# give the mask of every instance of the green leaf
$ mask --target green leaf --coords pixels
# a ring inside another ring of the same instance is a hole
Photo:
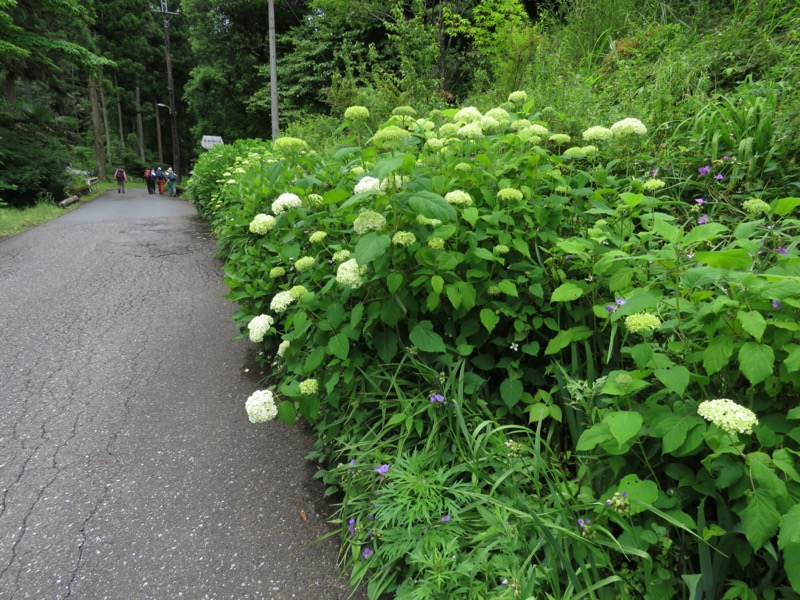
[[[283,401],[277,404],[277,420],[293,427],[296,423],[296,412],[294,404],[292,401]]]
[[[474,226],[477,221],[479,217],[479,211],[474,207],[468,207],[462,211],[462,216],[470,225]]]
[[[518,297],[518,293],[516,285],[511,281],[505,279],[499,282],[498,287],[504,294],[514,297]]]
[[[791,545],[800,545],[800,504],[796,504],[784,514],[780,522],[780,532],[778,538],[778,547],[784,550]]]
[[[403,315],[402,309],[392,298],[388,298],[382,302],[380,312],[380,317],[383,322],[390,326],[396,325],[401,319]]]
[[[603,420],[608,424],[610,432],[621,448],[625,443],[636,436],[640,430],[643,424],[643,418],[640,413],[633,411],[618,411]]]
[[[440,294],[443,288],[444,280],[440,275],[436,275],[431,278],[431,285],[433,290],[436,295]]]
[[[774,352],[770,346],[753,342],[747,342],[741,346],[738,356],[740,369],[749,382],[754,385],[763,381],[773,372],[774,360]]]
[[[333,355],[343,360],[347,358],[349,353],[349,342],[347,336],[340,333],[330,338],[327,345],[328,352]]]
[[[326,317],[329,324],[334,330],[337,329],[344,319],[345,310],[342,304],[335,301],[334,303],[330,304],[326,312]]]
[[[545,355],[555,354],[565,348],[574,341],[579,341],[591,337],[592,331],[584,326],[579,326],[567,330],[559,331],[554,338],[550,340],[545,350]]]
[[[766,321],[759,311],[740,311],[737,312],[737,319],[741,324],[743,329],[748,333],[760,341],[766,328]]]
[[[579,438],[575,449],[579,452],[583,452],[592,450],[599,444],[612,439],[607,423],[600,423],[589,428],[583,431]]]
[[[403,413],[399,413],[392,416],[387,423],[387,426],[390,427],[396,425],[405,421],[409,417]]]
[[[681,396],[686,389],[690,381],[690,372],[685,366],[676,366],[668,369],[657,369],[654,374],[659,381],[666,387],[677,394]]]
[[[707,374],[711,375],[718,372],[723,368],[727,366],[733,353],[733,345],[732,341],[729,337],[722,335],[711,339],[703,353],[703,366]]]
[[[775,500],[766,492],[757,488],[749,496],[746,508],[740,512],[740,516],[744,533],[754,550],[759,551],[769,539],[777,533],[780,522],[780,515],[777,510]]]
[[[728,227],[718,223],[710,223],[703,225],[695,226],[684,238],[683,243],[686,245],[700,241],[705,241],[713,239],[720,236],[724,232],[728,231]]]
[[[517,379],[505,378],[500,386],[500,392],[502,400],[509,408],[513,408],[521,400],[523,393],[523,386],[521,381]]]
[[[695,253],[695,259],[700,262],[704,262],[710,266],[730,270],[744,270],[748,268],[752,265],[752,259],[746,250],[742,249],[730,249],[726,250],[702,252]]]
[[[421,191],[415,193],[409,200],[409,206],[416,212],[428,218],[437,219],[444,221],[454,220],[456,217],[456,211],[454,207],[446,201],[440,195],[425,191]]]
[[[445,352],[446,348],[441,336],[433,330],[433,324],[429,321],[422,321],[413,328],[409,335],[411,341],[415,347],[424,352]]]
[[[494,311],[490,309],[485,308],[480,311],[480,319],[482,323],[490,334],[500,321],[500,317]]]
[[[451,303],[455,309],[459,308],[461,304],[461,298],[459,290],[457,286],[451,284],[447,284],[445,288],[446,294]]]
[[[317,346],[307,357],[304,366],[305,373],[311,373],[321,365],[326,355],[326,349],[321,346]]]
[[[571,282],[566,282],[554,290],[551,297],[551,302],[562,302],[575,300],[583,295],[583,289]]]
[[[382,180],[386,179],[389,174],[401,168],[404,158],[403,156],[384,158],[380,160],[370,172],[375,178]]]
[[[355,249],[355,257],[359,266],[364,266],[381,256],[391,247],[391,240],[390,236],[381,234],[377,232],[370,232],[359,239]]]
[[[800,198],[787,197],[775,200],[771,203],[772,213],[780,216],[784,216],[790,213],[798,206],[800,206]]]
[[[642,512],[647,509],[638,503],[652,505],[658,497],[658,487],[655,482],[648,480],[641,480],[635,473],[622,478],[618,487],[618,491],[623,492],[627,492],[627,496],[630,503],[630,515]]]
[[[392,272],[387,277],[387,288],[389,292],[393,294],[399,289],[403,282],[403,277],[400,273]]]

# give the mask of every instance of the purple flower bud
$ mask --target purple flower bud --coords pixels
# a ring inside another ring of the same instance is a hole
[[[700,205],[707,203],[707,201],[703,198],[697,198],[694,201],[698,204],[702,204]]]
[[[781,304],[779,300],[775,299],[773,301],[772,299],[772,304],[773,308],[777,309],[780,308]]]
[[[436,394],[430,396],[430,401],[436,403],[444,403],[445,399],[443,395]]]
[[[723,160],[726,161],[730,159],[731,158],[727,155],[725,155],[724,157],[723,155]]]
[[[362,557],[365,559],[374,554],[373,550],[368,547],[365,547],[362,552]]]
[[[565,260],[570,261],[572,259],[572,255],[571,254],[568,254],[565,256]]]
[[[615,304],[618,306],[622,306],[626,304],[628,302],[625,300],[620,298],[616,298],[618,299],[615,299]]]
[[[611,500],[607,500],[605,503],[605,506],[610,507],[611,505]]]
[[[616,311],[617,307],[618,306],[614,305],[608,304],[610,305],[606,305],[605,308],[609,313],[612,313]]]
[[[710,171],[711,168],[709,164],[708,166],[703,166],[698,169],[698,173],[702,175],[707,175]]]
[[[582,519],[578,519],[578,526],[581,528],[585,527],[585,521]]]
[[[724,175],[722,174],[717,174],[715,177],[716,180],[720,180],[724,179]]]
[[[702,225],[706,224],[709,222],[709,218],[708,214],[703,215],[697,219],[697,224]]]
[[[355,535],[355,529],[354,527],[355,523],[355,519],[351,517],[348,521],[348,528],[350,535]]]
[[[387,473],[390,468],[390,464],[386,464],[378,467],[374,469],[375,472],[380,474],[383,475]]]
[[[780,246],[776,248],[776,252],[782,255],[784,255],[788,253],[787,249],[784,247]]]
[[[453,518],[449,515],[445,515],[439,520],[442,522],[448,522]]]
[[[626,498],[627,498],[627,491],[623,491],[622,494],[623,497]]]

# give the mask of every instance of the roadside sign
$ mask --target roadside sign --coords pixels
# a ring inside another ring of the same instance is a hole
[[[214,146],[219,144],[223,144],[222,136],[216,136],[204,135],[201,141],[201,145],[204,149],[209,150]]]

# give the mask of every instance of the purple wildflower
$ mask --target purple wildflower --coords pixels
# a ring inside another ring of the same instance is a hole
[[[709,222],[709,218],[708,214],[703,215],[697,219],[697,224],[702,225],[706,224]]]
[[[618,306],[614,305],[608,304],[610,305],[606,305],[605,308],[609,313],[612,313],[616,311],[617,307]]]
[[[570,261],[572,259],[572,255],[571,254],[568,254],[565,256],[565,260]]]
[[[430,396],[430,401],[434,403],[444,403],[445,400],[444,396],[439,394],[435,394]]]
[[[723,155],[723,160],[726,161],[730,159],[731,158],[727,155],[725,155],[724,157]]]
[[[354,524],[355,526],[355,519],[351,517],[348,521],[348,530],[350,534],[351,535],[355,535],[355,529]]]
[[[374,552],[371,548],[367,547],[365,547],[362,552],[362,557],[365,559],[374,554]]]
[[[651,177],[655,178],[658,173],[658,169],[652,169],[650,173]]]
[[[448,522],[453,518],[449,515],[445,515],[439,520],[442,522]]]
[[[622,306],[626,304],[628,302],[625,300],[620,298],[616,298],[615,300],[615,304],[618,306]]]
[[[384,475],[387,473],[390,468],[390,464],[386,464],[378,467],[374,469],[375,472]]]
[[[705,176],[706,175],[710,172],[711,167],[712,166],[709,165],[701,167],[698,169],[698,173]]]
[[[784,247],[780,246],[776,248],[776,252],[782,255],[784,255],[788,253],[787,249]]]
[[[605,502],[605,506],[610,507],[612,503],[611,504],[611,500],[608,500]]]
[[[724,175],[722,174],[717,174],[715,177],[716,180],[720,180],[724,179]]]
[[[781,304],[779,300],[775,299],[773,301],[772,299],[772,304],[773,308],[778,309],[780,308]]]
[[[695,201],[695,203],[702,205],[702,204],[706,204],[708,202],[703,198],[697,198],[693,201]]]

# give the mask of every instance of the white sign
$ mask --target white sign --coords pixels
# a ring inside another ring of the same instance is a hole
[[[202,147],[207,150],[211,149],[213,146],[224,143],[221,136],[215,136],[203,135],[201,142]]]

